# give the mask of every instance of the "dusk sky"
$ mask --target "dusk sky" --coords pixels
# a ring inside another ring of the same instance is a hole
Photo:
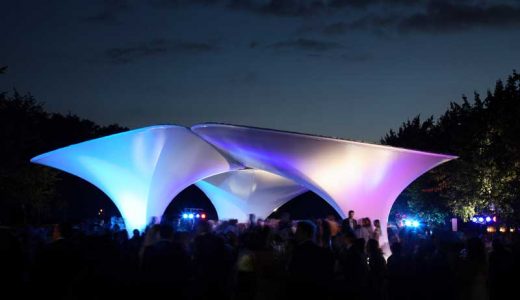
[[[404,121],[418,114],[438,116],[447,109],[450,101],[459,101],[462,93],[471,97],[475,90],[483,94],[499,79],[520,68],[520,1],[480,0],[429,1],[425,0],[164,0],[133,1],[117,0],[67,1],[42,0],[38,1],[7,0],[0,3],[0,66],[8,65],[8,72],[0,77],[0,92],[15,89],[22,93],[30,92],[52,112],[70,112],[102,124],[116,123],[133,128],[156,124],[177,124],[189,126],[201,122],[220,122],[263,127],[375,142],[391,128],[396,128]]]

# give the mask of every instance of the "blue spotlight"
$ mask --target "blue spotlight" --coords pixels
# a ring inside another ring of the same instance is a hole
[[[416,228],[419,227],[420,224],[419,223],[417,220],[413,220],[412,222],[412,226]]]
[[[473,216],[472,221],[476,223],[478,220],[475,216],[474,218]]]
[[[484,222],[484,218],[483,217],[479,217],[478,220],[479,223],[483,223]]]
[[[409,227],[412,226],[412,221],[410,220],[405,220],[404,222],[405,226]]]
[[[194,218],[194,214],[191,213],[188,215],[189,219],[193,219]]]
[[[188,214],[186,213],[185,212],[182,216],[183,219],[187,219],[188,218]]]
[[[196,218],[200,218],[200,214],[196,214]]]
[[[491,222],[491,217],[487,216],[486,218],[486,222]]]

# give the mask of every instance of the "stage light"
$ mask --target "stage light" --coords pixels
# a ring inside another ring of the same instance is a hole
[[[473,216],[472,221],[476,223],[478,221],[476,217],[474,217]]]
[[[206,214],[202,214],[201,217],[203,219],[207,218],[206,217]]]
[[[405,226],[410,227],[408,226],[412,226],[412,221],[408,220],[405,220],[404,222]]]
[[[478,220],[478,222],[482,223],[483,221],[484,223],[484,218],[483,217],[479,217]]]
[[[493,222],[496,222],[496,218],[497,219],[495,215],[493,218]]]
[[[486,218],[486,222],[491,222],[491,217],[487,216]]]
[[[200,218],[200,214],[196,214],[196,218]]]
[[[190,213],[188,216],[189,219],[193,219],[194,218],[194,214]]]
[[[510,231],[512,234],[515,230],[515,228],[511,227],[510,230]]]
[[[183,219],[187,219],[188,218],[188,214],[184,213],[182,216]]]
[[[487,228],[487,232],[490,233],[494,233],[496,232],[496,228],[493,226],[488,226]]]
[[[413,222],[412,220],[412,226],[417,228],[418,226],[419,228],[419,224],[420,225],[418,221],[414,220]]]

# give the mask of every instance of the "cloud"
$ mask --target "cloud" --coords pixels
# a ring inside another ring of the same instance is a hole
[[[260,13],[283,16],[306,16],[324,13],[333,13],[341,9],[347,10],[352,9],[364,9],[377,5],[392,6],[396,5],[403,6],[409,6],[419,4],[427,0],[325,0],[239,0],[227,0],[227,7],[235,9],[240,9]]]
[[[402,6],[414,6],[425,2],[428,0],[332,0],[327,2],[329,7],[344,8],[342,7],[353,8],[365,8],[376,5],[382,5],[393,6],[397,5]]]
[[[255,13],[282,16],[292,16],[296,17],[314,15],[325,13],[333,13],[341,9],[365,9],[371,6],[378,5],[408,5],[420,3],[427,0],[147,0],[148,4],[156,8],[170,9],[183,7],[191,5],[219,5],[230,9],[247,11]]]
[[[350,25],[345,22],[337,22],[328,25],[324,27],[322,31],[324,34],[331,35],[343,34],[346,33]]]
[[[122,13],[130,10],[130,3],[126,0],[102,0],[102,7],[100,12],[90,16],[84,18],[84,20],[88,22],[110,24],[114,24],[118,23],[118,16]]]
[[[369,53],[346,53],[342,55],[341,54],[341,58],[347,61],[352,62],[365,62],[373,59],[373,55]]]
[[[324,35],[341,35],[346,33],[350,30],[370,30],[379,33],[383,32],[386,30],[391,29],[397,26],[402,19],[402,17],[395,15],[388,15],[384,16],[372,14],[367,14],[355,20],[351,21],[342,21],[330,24],[325,26],[321,31]]]
[[[370,11],[355,20],[343,20],[329,24],[319,29],[315,29],[326,35],[339,35],[344,34],[350,30],[369,30],[378,33],[388,33],[392,31],[403,32],[430,32],[439,33],[469,30],[477,27],[506,28],[520,27],[520,5],[505,1],[496,1],[491,5],[481,4],[484,2],[478,2],[469,0],[447,1],[448,0],[441,1],[433,1],[423,2],[423,6],[418,6],[413,9],[407,10],[387,11],[383,13]]]
[[[310,39],[299,38],[295,40],[285,41],[275,43],[268,46],[269,48],[280,49],[294,49],[311,51],[316,52],[321,52],[339,49],[343,48],[342,44],[334,42],[329,42]]]
[[[195,54],[213,52],[217,50],[216,45],[204,42],[176,41],[161,39],[157,39],[150,42],[142,43],[134,46],[124,47],[116,47],[105,50],[105,55],[109,62],[115,64],[123,64],[133,62],[148,57],[160,56],[173,53],[180,53]]]
[[[165,9],[177,8],[188,5],[195,4],[201,4],[206,5],[217,4],[223,2],[225,2],[221,0],[148,0],[147,3],[151,6],[157,8],[167,8]]]
[[[458,31],[465,30],[477,27],[497,27],[504,28],[520,26],[520,6],[505,2],[494,1],[492,5],[486,5],[474,3],[470,4],[457,2],[453,3],[446,1],[431,1],[428,5],[425,12],[417,13],[407,17],[402,20],[399,25],[399,29],[403,31],[443,32]]]

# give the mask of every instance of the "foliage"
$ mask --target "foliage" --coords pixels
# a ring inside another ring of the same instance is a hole
[[[44,222],[56,217],[60,212],[64,213],[72,200],[60,196],[58,188],[65,174],[55,170],[28,163],[30,158],[47,151],[100,136],[127,130],[115,124],[104,127],[97,125],[93,122],[71,114],[46,113],[42,104],[36,101],[32,94],[20,95],[15,89],[11,96],[5,93],[0,94],[0,139],[2,143],[0,150],[0,156],[2,160],[0,164],[0,223],[6,223],[10,224],[23,222],[36,223]]]
[[[497,81],[493,92],[488,91],[484,101],[476,92],[472,103],[463,95],[461,104],[452,102],[448,110],[436,120],[432,117],[421,122],[420,115],[404,123],[397,131],[391,130],[380,140],[382,144],[458,155],[459,159],[443,165],[424,175],[406,189],[398,199],[398,207],[416,213],[431,214],[446,217],[453,214],[466,220],[476,213],[491,212],[499,214],[501,218],[519,220],[520,177],[520,75],[514,70],[505,83]]]

